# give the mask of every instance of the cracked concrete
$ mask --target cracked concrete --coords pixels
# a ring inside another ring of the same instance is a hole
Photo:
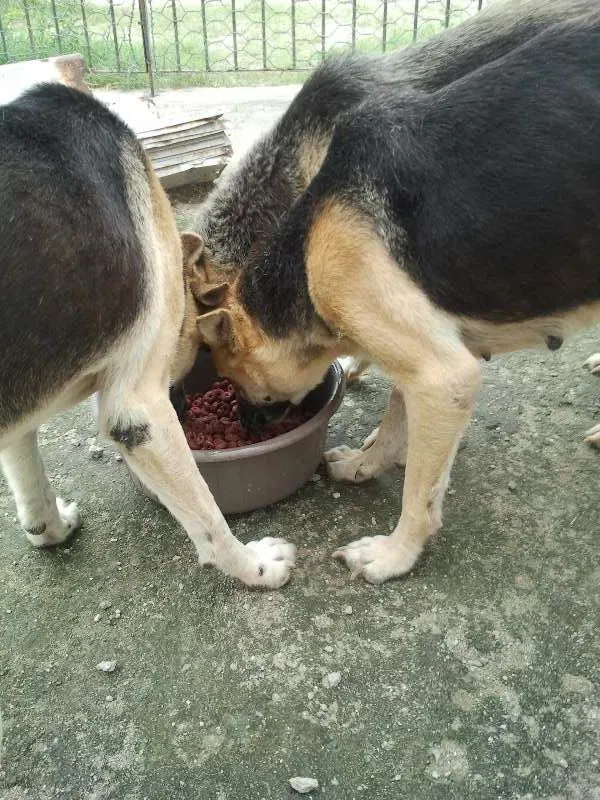
[[[351,579],[330,552],[366,531],[389,531],[399,513],[402,469],[362,487],[332,485],[324,475],[273,508],[230,519],[235,534],[245,540],[265,535],[286,535],[299,546],[299,566],[290,585],[278,593],[252,592],[196,564],[191,544],[167,513],[136,493],[108,445],[101,460],[91,460],[84,442],[95,432],[88,406],[80,406],[45,426],[40,438],[48,470],[59,493],[80,503],[86,527],[67,547],[42,553],[29,548],[15,523],[12,501],[4,486],[0,494],[0,612],[2,643],[0,678],[3,738],[0,796],[6,799],[140,800],[147,798],[279,800],[293,795],[287,779],[298,774],[319,779],[321,795],[332,798],[444,798],[600,798],[600,643],[598,634],[600,561],[596,501],[600,455],[582,443],[583,431],[600,416],[599,382],[580,367],[598,341],[591,331],[554,354],[529,352],[498,359],[485,367],[485,385],[454,470],[443,529],[409,578],[376,588]],[[376,423],[386,398],[386,382],[374,371],[348,397],[331,424],[330,442],[358,444]],[[118,662],[112,674],[95,669],[103,659]],[[323,678],[339,671],[340,682],[331,688]]]

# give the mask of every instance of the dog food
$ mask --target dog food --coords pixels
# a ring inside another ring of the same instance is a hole
[[[192,450],[219,450],[236,448],[265,441],[290,431],[309,419],[310,414],[300,409],[291,410],[284,419],[279,422],[268,425],[257,431],[249,431],[244,428],[238,417],[238,406],[235,388],[228,380],[217,380],[209,390],[203,393],[190,394],[186,396],[183,427],[188,444]]]

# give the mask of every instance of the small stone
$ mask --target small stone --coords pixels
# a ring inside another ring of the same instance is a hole
[[[306,794],[318,789],[319,785],[317,780],[313,778],[303,777],[293,777],[288,780],[290,785],[298,794]]]
[[[517,487],[517,485],[515,481],[509,481],[508,484],[508,489],[513,492],[516,491]]]
[[[313,482],[318,483],[321,479],[321,475],[317,473],[314,473],[311,479],[312,481]]]
[[[107,673],[111,673],[115,671],[117,664],[116,660],[103,660],[96,665],[96,669],[103,672]]]
[[[327,689],[334,688],[339,685],[342,676],[340,672],[333,672],[324,676],[322,680],[322,686]]]
[[[106,600],[102,600],[101,602],[100,600],[99,606],[100,610],[104,611],[109,609],[110,607],[111,609],[112,604],[110,601]]]
[[[98,460],[102,458],[104,453],[104,448],[94,444],[89,446],[88,451],[91,458],[95,460]]]
[[[332,495],[333,498],[335,499],[339,499],[341,496],[339,492],[334,492]]]
[[[123,460],[123,458],[121,454],[120,453],[116,453],[114,458],[117,463],[121,463]]]
[[[121,617],[121,613],[120,609],[116,608],[114,612],[114,616],[117,620],[118,619]]]
[[[79,447],[81,446],[81,442],[78,440],[72,440],[71,443],[73,447]]]
[[[342,613],[346,615],[352,615],[353,611],[353,607],[351,605],[347,605],[342,608]]]
[[[334,649],[331,645],[327,645],[325,646],[324,646],[323,650],[328,653],[333,653]]]
[[[175,562],[177,562],[181,560],[181,556],[179,555],[175,555],[172,557],[172,561]]]
[[[108,702],[112,702],[114,701],[114,697],[111,695],[107,695],[105,699],[107,703]]]
[[[96,614],[93,619],[93,622],[96,623],[100,622],[101,618],[101,616],[100,614]]]

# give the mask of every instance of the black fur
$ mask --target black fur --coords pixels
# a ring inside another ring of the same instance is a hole
[[[382,92],[400,93],[410,90],[434,91],[503,55],[556,21],[596,9],[598,0],[514,0],[506,3],[497,3],[471,19],[428,40],[385,56],[346,56],[329,60],[313,73],[274,129],[253,147],[239,166],[223,177],[204,205],[194,226],[207,245],[207,253],[213,266],[232,277],[253,258],[258,256],[279,220],[300,196],[304,188],[300,172],[299,157],[301,146],[307,142],[329,142],[337,117],[365,100]]]
[[[552,351],[559,350],[563,343],[563,338],[557,336],[549,335],[546,339],[547,347]]]
[[[42,535],[46,530],[47,526],[44,521],[41,525],[34,527],[29,528],[25,528],[26,532],[33,535]]]
[[[134,448],[148,442],[151,437],[148,423],[140,423],[138,424],[131,424],[123,427],[119,424],[115,425],[110,431],[110,437],[116,442],[125,446],[127,450],[131,452]]]
[[[338,122],[323,168],[281,227],[267,254],[244,279],[242,296],[249,309],[273,335],[283,336],[294,328],[303,329],[312,311],[304,274],[303,247],[312,218],[325,198],[335,197],[360,210],[407,272],[441,308],[458,315],[507,322],[565,311],[600,298],[600,13],[551,27],[511,53],[434,93],[413,95],[380,92]]]
[[[137,154],[145,170],[144,156],[132,132],[114,115],[90,96],[57,84],[39,86],[0,109],[0,295],[3,310],[0,319],[0,430],[31,410],[80,371],[93,357],[101,355],[135,320],[146,300],[143,250],[130,216],[120,155],[124,147]]]

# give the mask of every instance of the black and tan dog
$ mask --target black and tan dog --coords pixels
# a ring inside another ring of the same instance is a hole
[[[196,546],[201,563],[211,563],[251,586],[278,587],[288,579],[293,562],[293,547],[281,540],[267,539],[245,546],[234,538],[197,469],[169,398],[169,384],[190,369],[197,351],[196,306],[189,287],[198,250],[198,236],[185,235],[183,253],[168,200],[132,131],[91,96],[53,83],[32,90],[0,110],[0,301],[0,462],[17,504],[19,520],[35,547],[63,542],[79,524],[77,508],[56,498],[45,475],[37,445],[36,427],[53,413],[97,392],[100,428],[115,441],[132,469],[183,525]]]
[[[371,98],[338,120],[324,163],[302,196],[278,225],[263,254],[237,276],[222,307],[200,318],[201,333],[212,345],[219,371],[233,380],[252,403],[261,406],[285,400],[298,402],[322,377],[333,357],[364,351],[392,377],[395,387],[381,427],[361,451],[338,448],[326,454],[333,477],[358,483],[379,473],[395,462],[406,462],[402,515],[392,535],[363,538],[338,552],[352,571],[376,583],[408,572],[441,522],[442,501],[459,440],[470,417],[481,378],[480,359],[491,354],[544,344],[555,350],[571,331],[600,319],[600,12],[551,26],[511,52],[432,93],[400,92],[378,87]]]
[[[230,279],[249,262],[252,253],[260,252],[281,216],[287,212],[306,189],[322,164],[338,116],[381,90],[400,92],[411,89],[430,92],[439,89],[482,65],[499,57],[554,23],[596,9],[598,0],[511,0],[493,4],[490,8],[458,26],[430,39],[388,55],[378,57],[352,56],[329,60],[311,76],[276,126],[252,148],[243,160],[225,173],[203,207],[194,227],[206,244],[202,259],[208,280],[216,282]],[[349,360],[347,377],[357,377],[368,362],[366,355]]]

